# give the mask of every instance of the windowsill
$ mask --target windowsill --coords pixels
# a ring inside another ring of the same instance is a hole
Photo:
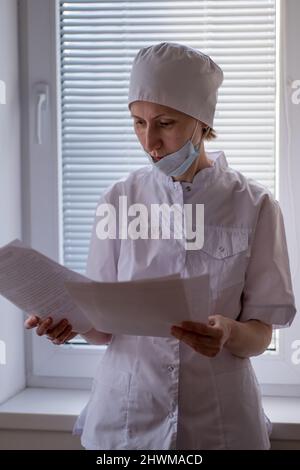
[[[71,432],[76,418],[88,400],[89,395],[89,391],[85,390],[51,389],[41,388],[27,388],[0,406],[0,429],[36,430],[45,431]],[[263,402],[265,411],[273,424],[272,440],[287,440],[300,441],[300,398],[286,397],[264,397]]]
[[[71,432],[76,419],[82,409],[88,400],[89,394],[89,390],[79,390],[40,388],[27,388],[22,391],[1,405],[0,406],[0,429],[38,430],[45,431],[67,431]]]
[[[272,423],[273,427],[271,437],[272,440],[287,440],[300,441],[300,398],[296,397],[277,397],[265,396],[263,399],[263,405],[265,413]]]

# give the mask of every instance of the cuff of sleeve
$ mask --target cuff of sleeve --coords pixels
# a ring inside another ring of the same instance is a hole
[[[296,313],[296,308],[292,305],[273,305],[265,306],[250,305],[248,306],[244,306],[238,321],[247,321],[253,319],[257,320],[273,325],[273,328],[277,328],[288,327],[291,325],[293,320]]]

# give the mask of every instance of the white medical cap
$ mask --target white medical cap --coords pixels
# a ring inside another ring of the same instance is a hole
[[[223,73],[221,69],[210,57],[195,49],[181,44],[175,43],[162,42],[142,49],[138,52],[133,62],[130,80],[128,106],[136,100],[148,101],[173,108],[197,119],[212,127],[217,99],[217,92],[223,80]]]

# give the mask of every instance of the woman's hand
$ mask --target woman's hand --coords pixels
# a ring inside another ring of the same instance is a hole
[[[64,319],[53,325],[53,321],[50,317],[42,319],[35,315],[30,315],[25,321],[24,326],[28,329],[36,328],[36,333],[40,336],[47,335],[47,338],[52,341],[53,344],[59,345],[71,340],[79,333],[72,331],[72,325],[67,321],[69,320]]]
[[[230,337],[231,333],[232,319],[219,315],[212,315],[208,317],[209,322],[206,324],[198,322],[186,321],[182,322],[181,326],[172,326],[171,332],[177,339],[181,340],[191,347],[197,352],[209,357],[214,357],[223,349],[224,345]]]

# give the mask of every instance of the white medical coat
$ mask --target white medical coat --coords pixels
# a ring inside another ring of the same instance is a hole
[[[278,326],[290,325],[295,313],[284,227],[279,205],[266,189],[228,166],[223,152],[209,152],[209,158],[215,162],[213,167],[202,170],[195,175],[192,183],[175,182],[152,166],[141,168],[113,185],[100,200],[118,207],[119,195],[128,196],[128,204],[143,203],[148,207],[152,203],[180,204],[193,203],[204,204],[205,218],[205,232],[204,245],[201,250],[185,250],[182,240],[98,240],[95,231],[96,219],[91,241],[87,273],[90,278],[101,281],[121,281],[162,276],[180,272],[184,278],[209,272],[213,300],[210,314],[219,314],[243,321],[255,319]],[[75,432],[82,434],[82,445],[89,449],[269,449],[269,439],[256,378],[249,359],[234,356],[225,348],[214,358],[205,357],[177,339],[118,335],[112,339],[98,368],[89,401],[76,423]]]

